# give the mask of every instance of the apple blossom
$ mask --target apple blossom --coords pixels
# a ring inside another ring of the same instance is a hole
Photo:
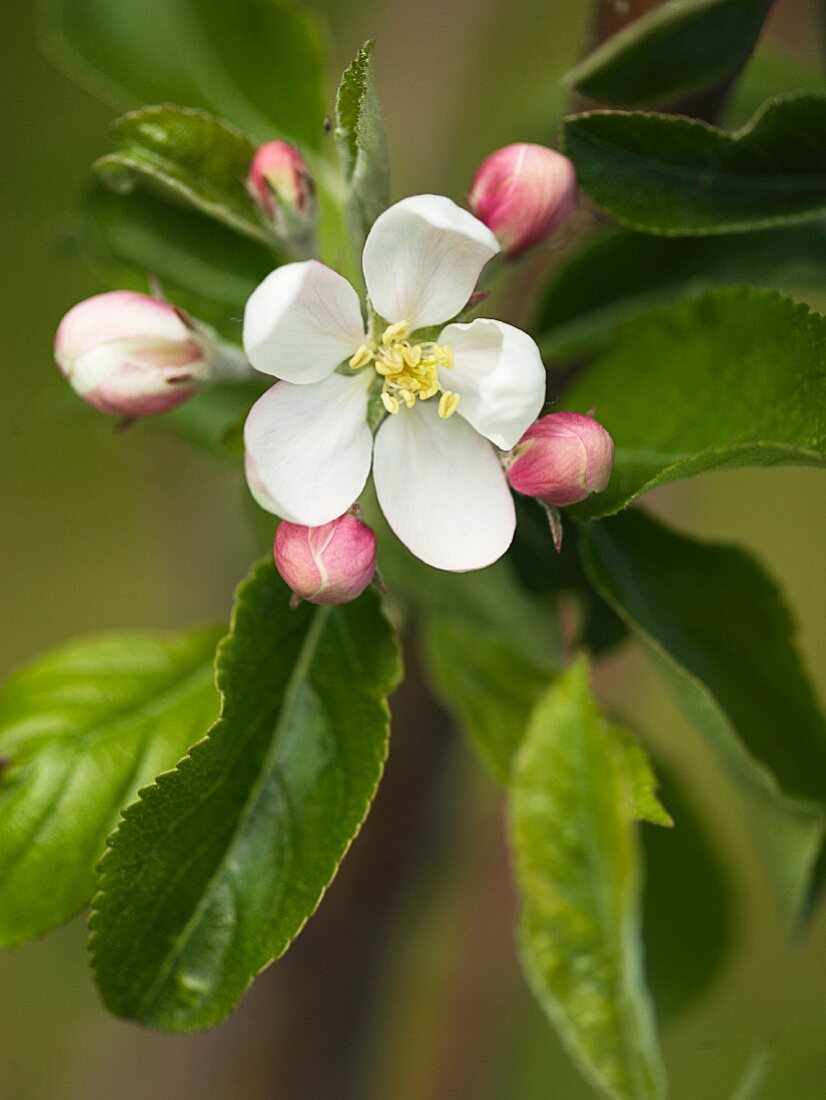
[[[356,598],[372,582],[376,569],[376,539],[373,530],[353,514],[348,513],[330,522],[317,527],[298,525],[285,520],[278,527],[274,542],[274,560],[280,574],[296,596],[315,604],[344,604]]]
[[[487,157],[476,172],[468,197],[468,204],[475,215],[493,231],[506,255],[513,256],[547,239],[576,212],[576,179],[574,167],[568,158],[552,149],[537,144],[519,143],[506,146]]]
[[[257,498],[286,520],[311,527],[326,524],[346,512],[364,488],[372,466],[378,502],[397,537],[424,562],[446,570],[461,571],[485,567],[506,552],[516,527],[514,505],[496,448],[511,449],[540,412],[545,392],[545,374],[538,347],[526,333],[496,320],[455,321],[472,294],[483,265],[500,250],[494,236],[480,221],[445,197],[420,194],[397,203],[378,216],[367,237],[362,260],[372,323],[366,332],[357,293],[342,276],[315,260],[285,265],[269,275],[248,300],[244,322],[244,344],[253,367],[281,379],[253,405],[245,426],[245,445],[258,482]],[[383,416],[373,440],[367,407]]]
[[[614,458],[614,445],[611,436],[593,417],[575,413],[561,412],[546,415],[528,429],[513,450],[507,472],[508,479],[512,487],[519,492],[560,507],[580,502],[592,493],[604,491],[610,479]]]

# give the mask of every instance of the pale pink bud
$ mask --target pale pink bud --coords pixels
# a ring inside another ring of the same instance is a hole
[[[331,522],[314,528],[283,521],[279,526],[274,540],[274,560],[279,573],[297,597],[315,604],[343,604],[354,600],[369,584],[375,575],[376,563],[376,540],[373,530],[350,512]]]
[[[249,193],[282,235],[290,236],[300,229],[305,229],[313,223],[316,214],[315,189],[310,171],[300,152],[292,145],[283,141],[271,141],[259,147],[251,163],[247,180],[247,186]]]
[[[517,143],[502,148],[485,159],[477,170],[468,197],[468,204],[471,210],[496,236],[506,255],[513,256],[547,239],[576,212],[576,179],[574,167],[567,157],[547,147],[526,143]]]
[[[61,321],[54,342],[55,358],[58,366],[73,388],[89,404],[102,412],[129,418],[161,413],[175,407],[194,394],[196,381],[208,373],[210,354],[204,341],[169,304],[136,292],[114,291],[93,297],[74,306]]]
[[[614,443],[608,432],[593,417],[574,413],[560,412],[544,416],[528,429],[511,453],[511,461],[507,471],[508,481],[516,491],[560,507],[580,502],[592,493],[603,491],[609,483],[614,459]]]

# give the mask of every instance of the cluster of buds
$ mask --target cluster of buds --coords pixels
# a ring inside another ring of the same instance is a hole
[[[301,153],[292,145],[283,141],[271,141],[259,147],[250,165],[246,184],[248,193],[258,208],[264,221],[270,225],[275,235],[296,258],[305,258],[313,254],[314,232],[317,216],[317,206],[313,178]]]
[[[546,240],[577,212],[575,169],[568,158],[552,149],[535,144],[519,143],[506,146],[486,158],[477,170],[468,195],[468,204],[471,210],[496,236],[506,256],[513,257]]]
[[[580,502],[593,493],[604,491],[610,479],[614,458],[614,443],[606,429],[591,416],[574,413],[562,412],[545,415],[529,428],[509,454],[507,476],[511,487],[520,493],[533,497],[555,507],[562,507]]]
[[[322,605],[336,605],[348,603],[358,597],[373,580],[376,570],[376,539],[373,530],[351,511],[331,522],[314,528],[284,521],[278,526],[274,542],[274,560],[279,573],[292,591],[296,599]]]

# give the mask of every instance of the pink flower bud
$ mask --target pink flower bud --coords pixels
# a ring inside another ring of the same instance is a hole
[[[280,574],[296,596],[315,604],[343,604],[354,600],[368,585],[374,577],[376,565],[376,540],[373,530],[350,512],[333,521],[318,527],[308,527],[284,521],[279,525],[274,542],[274,560]]]
[[[534,144],[518,143],[504,147],[486,158],[477,170],[468,197],[469,208],[496,236],[506,255],[513,256],[545,240],[576,212],[576,179],[574,167],[567,157],[549,148]]]
[[[592,417],[575,413],[560,412],[544,416],[528,429],[511,453],[511,461],[507,471],[508,481],[516,491],[560,507],[580,502],[592,493],[603,491],[609,483],[614,459],[614,443],[608,432]]]
[[[293,236],[297,229],[306,229],[315,220],[316,208],[314,183],[309,169],[300,152],[292,145],[283,141],[271,141],[259,147],[251,163],[247,180],[247,191],[282,235]]]
[[[54,342],[55,358],[58,366],[73,388],[87,403],[100,411],[123,417],[138,417],[164,412],[182,403],[195,393],[195,382],[208,372],[210,355],[204,340],[188,326],[171,305],[139,293],[115,290],[90,298],[74,306],[61,321]]]

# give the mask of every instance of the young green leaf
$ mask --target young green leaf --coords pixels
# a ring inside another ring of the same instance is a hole
[[[122,197],[97,184],[88,197],[78,242],[82,256],[105,283],[113,288],[128,287],[146,293],[148,275],[156,276],[169,300],[218,330],[227,338],[239,341],[245,304],[252,291],[277,264],[271,252],[262,245],[197,212],[172,205],[154,195],[138,190]]]
[[[737,548],[703,543],[674,532],[637,510],[583,528],[585,559],[594,584],[652,652],[682,706],[687,710],[742,790],[757,840],[789,911],[798,913],[806,899],[826,827],[826,724],[797,652],[792,619],[775,585],[752,558]]]
[[[523,966],[534,993],[584,1073],[604,1095],[623,1100],[646,1100],[664,1096],[664,1076],[642,971],[639,926],[640,867],[635,824],[629,811],[629,776],[589,687],[587,662],[580,660],[559,679],[537,707],[515,762],[511,791],[511,831],[517,878],[523,898],[520,939]]]
[[[46,0],[45,42],[55,61],[117,107],[133,108],[148,103],[174,103],[180,106],[200,108],[222,117],[261,140],[280,135],[319,147],[324,115],[324,66],[322,38],[314,18],[287,0],[142,0],[136,4],[117,0]]]
[[[256,147],[248,137],[228,124],[199,110],[161,106],[145,108],[123,116],[114,125],[119,150],[99,159],[94,167],[105,184],[115,191],[126,194],[137,184],[170,196],[180,204],[189,205],[252,239],[272,244],[271,236],[263,226],[244,184]]]
[[[687,117],[627,112],[597,111],[569,117],[563,127],[565,153],[575,162],[579,183],[595,203],[622,224],[649,233],[673,236],[738,232],[819,219],[826,213],[826,97],[800,92],[768,102],[742,130],[732,134]]]
[[[655,306],[697,294],[701,290],[749,283],[768,288],[807,290],[826,286],[826,228],[819,225],[788,227],[727,236],[684,238],[654,237],[616,228],[595,236],[569,255],[555,272],[544,291],[533,330],[547,355],[563,358],[575,357],[612,338],[621,326]]]
[[[674,821],[661,802],[657,793],[658,782],[647,755],[632,733],[620,726],[610,726],[609,733],[621,767],[625,770],[627,780],[626,785],[629,802],[629,813],[635,819],[662,826],[673,827]]]
[[[714,292],[654,310],[628,326],[612,348],[601,355],[565,396],[564,407],[584,412],[593,407],[617,444],[615,468],[608,489],[574,508],[579,516],[609,515],[623,508],[641,494],[661,485],[711,470],[730,467],[785,465],[826,466],[826,318],[774,293],[742,288]]]
[[[70,918],[91,899],[95,881],[95,866],[122,808],[134,799],[139,788],[176,763],[215,718],[219,703],[213,680],[213,656],[221,630],[210,628],[179,635],[108,635],[75,642],[40,659],[11,677],[0,691],[0,913],[0,944],[12,945],[39,934]]]
[[[671,0],[635,20],[599,47],[567,74],[566,83],[592,99],[619,106],[649,106],[671,102],[687,94],[700,92],[718,85],[737,72],[747,60],[756,42],[772,0]]]
[[[289,607],[289,592],[269,560],[257,565],[239,589],[230,634],[218,650],[217,668],[222,701],[221,719],[174,771],[160,777],[124,815],[101,865],[100,887],[90,920],[92,958],[103,1000],[113,1012],[168,1031],[187,1031],[214,1025],[228,1014],[258,972],[283,953],[316,907],[370,806],[387,752],[388,712],[385,699],[401,675],[398,649],[373,590],[343,608]]]
[[[385,134],[373,72],[373,42],[366,42],[344,73],[336,96],[336,138],[347,187],[347,214],[354,240],[362,242],[373,222],[389,203],[389,166]]]

